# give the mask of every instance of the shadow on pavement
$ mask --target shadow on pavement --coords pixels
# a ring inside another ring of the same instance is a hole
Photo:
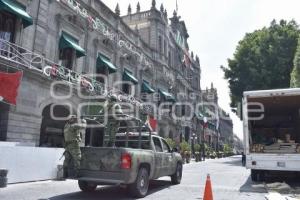
[[[224,164],[225,164],[233,166],[241,166],[242,168],[242,161],[241,157],[231,157],[231,160],[224,162],[221,163]]]
[[[244,184],[240,187],[239,191],[242,193],[267,193],[267,191],[265,187],[264,183],[260,183],[258,182],[256,183],[252,181],[250,177],[248,177],[248,178]]]
[[[298,175],[291,176],[293,175],[288,175],[285,173],[279,174],[281,173],[274,175],[267,175],[264,182],[254,182],[252,181],[250,175],[248,178],[246,182],[240,187],[239,191],[241,192],[252,193],[252,192],[259,193],[267,193],[267,185],[270,184],[272,185],[272,183],[286,183],[292,188],[290,188],[293,193],[296,194],[300,194],[300,188],[299,175],[297,176]]]
[[[96,191],[94,192],[89,193],[81,192],[74,192],[52,197],[50,197],[46,200],[99,200],[131,200],[135,198],[130,197],[130,195],[127,189],[119,187],[120,186],[105,186],[103,187],[98,187]],[[171,185],[170,181],[158,180],[154,180],[150,182],[148,194],[149,195],[164,189],[167,188],[171,187]]]

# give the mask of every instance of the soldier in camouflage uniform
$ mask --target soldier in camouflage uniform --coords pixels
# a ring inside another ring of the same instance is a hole
[[[63,164],[64,168],[64,175],[65,177],[70,176],[76,176],[78,170],[80,166],[81,155],[80,146],[80,145],[83,133],[84,134],[86,126],[86,121],[81,119],[81,123],[78,123],[77,117],[73,114],[70,119],[66,124],[64,128],[65,149],[64,155],[65,159]],[[73,174],[66,174],[72,170],[67,170],[71,167],[71,163],[73,163],[74,169]]]
[[[105,135],[107,135],[109,136],[109,140],[110,141],[106,142],[106,146],[107,146],[111,147],[115,145],[115,140],[116,134],[118,130],[120,125],[120,121],[117,120],[117,114],[123,114],[120,104],[117,103],[117,97],[114,95],[112,95],[105,104],[106,104],[104,107],[105,115],[106,113],[108,117],[108,121],[107,124],[105,128]]]
[[[147,120],[148,116],[148,114],[146,112],[143,108],[139,108],[139,117],[143,124],[145,124]]]

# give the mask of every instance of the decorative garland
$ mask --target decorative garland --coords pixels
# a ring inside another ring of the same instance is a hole
[[[124,40],[121,35],[109,29],[109,27],[101,20],[97,17],[93,17],[87,10],[80,5],[80,3],[74,0],[61,0],[58,2],[62,2],[74,11],[80,16],[88,21],[91,28],[96,31],[108,38],[108,39],[117,43],[120,48],[124,48],[131,52],[133,54],[138,56],[140,60],[140,64],[141,63],[150,68],[152,68],[152,65],[147,57],[143,52],[139,51],[137,47],[136,47],[129,41]]]
[[[122,102],[126,102],[138,107],[143,110],[144,113],[149,114],[153,114],[153,113],[150,106],[143,105],[141,102],[132,96],[126,95],[120,91],[116,93],[114,89],[108,90],[105,88],[103,84],[99,82],[94,79],[81,74],[75,72],[64,67],[56,65],[50,66],[48,65],[43,68],[43,74],[48,77],[53,78],[54,78],[65,81],[72,84],[78,85],[78,83],[81,88],[83,88],[87,91],[93,96],[100,95],[106,98],[108,98],[113,95],[117,95],[118,99]]]

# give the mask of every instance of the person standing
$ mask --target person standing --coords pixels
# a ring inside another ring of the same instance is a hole
[[[242,152],[242,166],[246,166],[246,154],[245,156],[244,152]]]
[[[69,120],[66,124],[64,128],[64,135],[65,145],[64,143],[65,150],[64,154],[65,158],[63,165],[64,169],[64,177],[76,177],[80,166],[81,156],[80,144],[82,139],[82,135],[84,134],[86,127],[86,121],[83,119],[79,121],[75,115],[71,115]],[[72,164],[71,166],[72,162],[74,168],[72,169]],[[71,167],[72,170],[70,170]],[[70,174],[67,173],[69,172]]]
[[[109,139],[107,143],[106,141],[106,146],[110,147],[114,147],[115,145],[115,140],[116,134],[118,130],[120,125],[120,121],[116,118],[118,118],[118,115],[123,114],[122,108],[121,108],[120,104],[117,103],[117,97],[114,95],[112,95],[107,101],[105,104],[106,104],[104,107],[105,114],[107,114],[107,116],[106,116],[108,120],[106,125],[105,128],[105,135],[109,135]]]

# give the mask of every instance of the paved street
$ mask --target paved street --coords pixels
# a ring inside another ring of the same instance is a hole
[[[241,200],[258,200],[263,199],[267,191],[262,187],[256,187],[249,178],[250,171],[241,166],[241,157],[233,157],[231,158],[227,158],[212,160],[208,160],[204,163],[193,163],[184,165],[184,170],[182,183],[180,185],[172,186],[169,181],[168,177],[157,180],[151,182],[149,194],[146,199],[158,199],[163,200],[172,199],[183,199],[188,200],[197,199],[202,199],[206,177],[209,172],[211,176],[214,198],[217,200],[226,200],[230,199]],[[75,181],[45,181],[39,182],[9,185],[8,187],[0,190],[0,199],[3,200],[73,200],[94,200],[127,199],[131,199],[126,192],[126,190],[118,187],[106,186],[98,187],[97,191],[91,194],[86,194],[80,191]]]

